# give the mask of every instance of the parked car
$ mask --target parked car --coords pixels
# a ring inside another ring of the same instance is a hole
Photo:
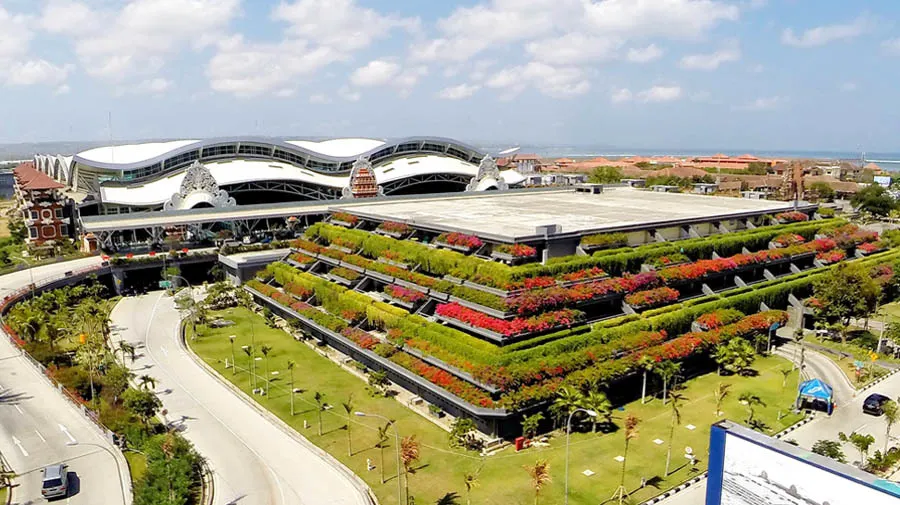
[[[68,491],[68,478],[67,465],[63,464],[54,464],[44,468],[42,474],[42,496],[48,499],[54,498],[65,497]]]
[[[880,416],[883,414],[883,405],[892,400],[888,397],[877,393],[873,393],[866,398],[862,408],[863,412],[871,415]]]

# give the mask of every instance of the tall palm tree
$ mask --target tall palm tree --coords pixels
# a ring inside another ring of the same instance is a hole
[[[415,434],[401,439],[400,455],[402,464],[404,469],[405,481],[405,492],[407,504],[410,504],[409,495],[409,475],[415,473],[414,465],[420,459],[420,450],[418,441],[415,440]]]
[[[757,395],[749,392],[744,392],[739,396],[738,400],[747,406],[749,415],[747,421],[748,424],[752,423],[755,413],[754,406],[766,406],[765,402]]]
[[[793,370],[791,369],[780,369],[780,373],[781,373],[783,377],[782,388],[782,392],[785,389],[787,380]]]
[[[597,421],[600,417],[607,423],[611,421],[612,405],[604,393],[597,391],[592,391],[582,398],[580,403],[581,407],[596,412],[597,416],[592,417],[592,432],[596,432]]]
[[[466,489],[466,501],[467,505],[471,505],[470,497],[472,489],[476,488],[480,485],[479,478],[480,469],[475,472],[464,473],[464,482]]]
[[[290,376],[290,402],[291,416],[294,416],[294,391],[295,389],[294,384],[294,380],[293,371],[296,365],[296,363],[292,360],[287,360],[287,368],[289,372]]]
[[[443,496],[436,501],[436,505],[459,505],[459,497],[458,493],[454,492],[448,492]]]
[[[681,370],[682,364],[671,361],[663,361],[656,366],[656,373],[660,376],[663,381],[663,400],[665,405],[667,403],[668,393],[668,382],[678,376]]]
[[[352,456],[351,424],[354,410],[353,397],[352,392],[348,397],[347,402],[342,402],[342,406],[346,413],[347,417],[347,426],[346,424],[348,443],[348,456]]]
[[[156,388],[157,383],[156,379],[151,376],[144,374],[146,375],[142,375],[138,378],[139,386],[140,388],[149,391]]]
[[[269,353],[272,351],[272,347],[264,344],[260,348],[260,352],[264,355],[265,371],[265,377],[266,389],[265,393],[268,398],[269,392],[270,377],[269,373],[268,358]]]
[[[123,365],[126,364],[126,357],[128,357],[131,361],[133,363],[135,359],[135,352],[136,350],[134,345],[130,343],[123,340],[119,342],[118,346],[118,350],[122,353],[122,361]]]
[[[629,445],[631,440],[637,437],[638,431],[637,429],[640,422],[640,419],[630,413],[625,420],[625,427],[624,431],[625,443],[621,471],[620,484],[614,497],[618,497],[620,505],[623,503],[627,494],[625,488],[624,484]]]
[[[379,449],[380,455],[381,483],[385,484],[385,473],[384,450],[386,444],[389,440],[388,434],[388,430],[390,426],[390,422],[377,428],[377,433],[378,441],[375,446]],[[400,477],[398,474],[398,480]]]
[[[681,412],[680,410],[681,404],[684,398],[680,393],[674,392],[670,395],[670,405],[671,415],[669,439],[667,451],[666,465],[664,477],[668,477],[670,468],[671,455],[675,431],[675,427],[681,423]]]
[[[570,413],[580,406],[582,400],[582,396],[580,392],[568,386],[562,386],[559,390],[553,404],[553,408],[559,421],[559,418],[565,419]]]
[[[731,384],[719,382],[714,392],[716,404],[716,416],[722,416],[722,405],[725,399],[729,394],[729,389],[731,386]]]
[[[538,505],[540,492],[547,485],[552,482],[549,463],[545,460],[539,460],[533,465],[527,465],[524,467],[531,477],[531,483],[535,493],[535,497],[534,504]]]
[[[254,383],[254,358],[255,350],[252,345],[242,347],[242,351],[248,356],[248,369],[249,373],[248,380],[248,386],[252,392],[255,388]]]
[[[648,374],[652,372],[657,363],[654,359],[649,356],[645,355],[639,359],[638,364],[639,369],[641,369],[643,373],[643,377],[641,397],[641,403],[644,404],[645,402]]]
[[[882,406],[884,419],[886,424],[886,429],[884,449],[883,453],[887,453],[890,439],[890,433],[893,425],[900,421],[900,409],[895,401],[888,401]]]
[[[317,405],[318,427],[318,434],[322,436],[322,412],[324,408],[325,393],[315,392],[314,396],[314,400]]]

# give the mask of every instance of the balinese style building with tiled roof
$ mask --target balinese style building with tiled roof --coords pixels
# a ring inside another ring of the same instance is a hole
[[[35,169],[33,163],[23,163],[13,170],[17,206],[27,227],[26,243],[36,245],[53,244],[70,237],[71,208],[65,196],[61,191],[65,186],[46,174]]]

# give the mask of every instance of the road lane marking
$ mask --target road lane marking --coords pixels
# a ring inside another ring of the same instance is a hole
[[[20,451],[22,452],[23,456],[27,457],[30,455],[29,454],[25,449],[22,444],[20,440],[19,441],[16,437],[12,437],[13,444],[17,446]]]
[[[39,431],[35,429],[34,431],[43,442],[46,443],[46,440]]]
[[[24,415],[24,413],[20,407],[18,406],[20,405],[15,404],[14,406],[17,411],[21,414]]]
[[[68,437],[72,444],[76,444],[78,442],[77,441],[71,434],[65,426],[59,423],[59,427],[62,432]]]

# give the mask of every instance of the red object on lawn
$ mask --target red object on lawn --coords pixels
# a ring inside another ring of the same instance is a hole
[[[517,452],[524,449],[526,440],[525,437],[519,437],[515,438],[515,447]]]
[[[182,251],[184,253],[188,253],[189,251],[189,249],[187,248],[183,248]]]
[[[154,257],[156,254],[156,252],[154,251],[150,251],[149,254],[150,257]]]
[[[132,259],[134,257],[133,253],[127,253],[126,256],[127,259]]]

